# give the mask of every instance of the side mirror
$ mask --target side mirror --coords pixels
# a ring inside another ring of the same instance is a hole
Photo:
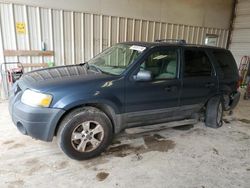
[[[152,80],[152,75],[150,71],[142,70],[141,70],[137,73],[138,74],[133,76],[135,77],[133,77],[135,81],[148,81]]]

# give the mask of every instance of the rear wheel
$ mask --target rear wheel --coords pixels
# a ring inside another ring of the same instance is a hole
[[[205,125],[208,127],[216,128],[221,127],[223,123],[223,118],[222,120],[223,115],[223,111],[224,111],[222,102],[221,97],[217,96],[219,97],[214,97],[209,100],[207,104],[206,109]]]
[[[57,135],[58,144],[62,151],[72,159],[81,160],[89,159],[98,155],[102,152],[108,147],[112,140],[113,134],[111,121],[105,113],[93,107],[85,107],[74,110],[65,117],[60,126]]]

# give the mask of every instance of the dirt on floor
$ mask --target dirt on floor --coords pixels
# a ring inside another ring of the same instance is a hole
[[[235,111],[233,115],[224,117],[224,125],[218,129],[213,129],[205,127],[201,122],[194,125],[189,125],[176,128],[169,128],[161,131],[147,132],[136,134],[128,134],[122,133],[117,135],[109,149],[99,157],[89,160],[80,162],[72,160],[65,156],[57,146],[55,138],[52,143],[48,143],[36,140],[21,134],[12,123],[8,113],[7,105],[7,101],[0,101],[0,188],[11,187],[38,187],[98,187],[122,187],[126,188],[131,187],[142,187],[146,188],[169,187],[211,188],[218,187],[250,187],[250,101],[241,101],[239,106]]]

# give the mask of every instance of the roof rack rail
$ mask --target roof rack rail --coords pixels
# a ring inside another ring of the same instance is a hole
[[[175,43],[182,44],[186,44],[186,40],[182,39],[157,39],[159,40],[155,40],[155,42],[166,42]]]

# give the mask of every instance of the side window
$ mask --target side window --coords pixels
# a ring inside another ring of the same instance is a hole
[[[145,70],[150,71],[154,80],[163,79],[173,79],[177,77],[177,50],[175,50],[171,49],[171,50],[158,51],[154,52],[146,59],[144,63],[141,64],[141,70]]]
[[[226,51],[214,51],[213,54],[220,68],[221,69],[220,74],[223,79],[233,78],[238,75],[237,66],[233,57],[231,53]]]
[[[212,74],[212,67],[211,62],[210,62],[208,57],[204,51],[194,50],[185,50],[184,55],[185,62],[184,71],[184,77],[204,77],[211,76]]]

